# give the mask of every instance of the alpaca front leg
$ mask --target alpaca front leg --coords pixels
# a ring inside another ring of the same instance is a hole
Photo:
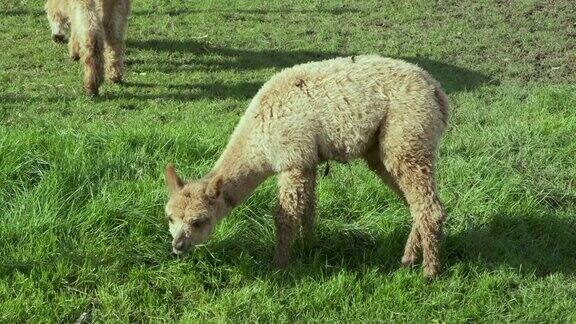
[[[314,188],[312,184],[315,180],[315,170],[308,170],[294,169],[280,173],[278,181],[279,187],[279,203],[275,221],[277,233],[277,243],[275,257],[275,262],[278,267],[282,269],[288,267],[290,247],[298,227],[307,211],[310,211],[310,203],[314,198],[311,188]],[[311,225],[309,220],[303,224]]]
[[[45,8],[47,15],[48,20],[51,30],[52,40],[57,43],[66,43],[66,31],[68,22],[68,18],[60,0],[48,0],[45,4]]]

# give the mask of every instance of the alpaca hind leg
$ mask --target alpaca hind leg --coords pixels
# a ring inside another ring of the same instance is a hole
[[[398,179],[399,188],[404,192],[413,220],[413,225],[402,260],[403,264],[410,265],[416,260],[420,248],[422,248],[424,273],[426,277],[432,277],[438,274],[440,269],[439,249],[442,224],[445,219],[445,212],[436,192],[435,183],[433,178],[432,159],[431,155],[423,153],[417,155],[421,157],[415,159],[413,154],[406,155],[400,154],[386,156],[385,166],[394,177]]]
[[[125,42],[124,37],[126,29],[128,15],[130,10],[128,1],[119,1],[115,3],[104,7],[103,21],[105,36],[105,59],[106,61],[105,72],[107,79],[115,83],[121,83],[123,78],[124,60]]]
[[[440,136],[446,126],[446,107],[445,98],[440,101],[437,85],[425,80],[413,80],[412,86],[404,88],[404,92],[396,93],[395,99],[389,103],[389,114],[380,129],[379,140],[379,156],[385,168],[395,181],[402,192],[409,207],[413,222],[402,260],[405,265],[413,264],[421,250],[422,253],[424,273],[426,277],[432,277],[438,274],[440,270],[440,258],[439,254],[441,230],[445,217],[445,211],[437,195],[434,178],[435,159]]]
[[[275,257],[275,263],[280,268],[286,268],[289,262],[289,255],[290,247],[298,228],[305,214],[310,211],[311,202],[315,197],[311,195],[313,186],[312,184],[315,180],[315,170],[293,169],[281,173],[278,178],[279,192],[279,201],[278,210],[275,219],[277,234],[277,243]]]
[[[373,171],[396,193],[401,197],[405,204],[406,200],[404,194],[398,185],[398,180],[394,178],[392,174],[386,170],[383,162],[380,157],[377,147],[368,152],[364,158],[369,168]],[[420,236],[416,224],[413,222],[402,259],[402,264],[405,266],[412,266],[418,259],[420,248]]]
[[[103,37],[101,20],[98,15],[96,5],[94,0],[76,1],[72,2],[71,28],[77,37],[80,49],[80,56],[84,69],[84,87],[87,95],[97,95],[104,76]]]

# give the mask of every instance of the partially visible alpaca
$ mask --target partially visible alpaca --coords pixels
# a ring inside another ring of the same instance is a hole
[[[276,264],[282,268],[288,265],[290,244],[299,226],[308,237],[313,232],[317,165],[328,160],[346,161],[360,157],[390,186],[401,195],[409,206],[414,221],[401,262],[405,265],[412,265],[422,251],[424,272],[427,277],[435,276],[440,269],[439,250],[441,228],[446,215],[436,191],[434,176],[436,153],[440,137],[447,124],[448,112],[448,101],[438,82],[422,69],[406,62],[372,55],[362,55],[299,65],[285,70],[272,77],[257,93],[232,135],[230,141],[211,172],[199,180],[186,183],[179,178],[172,166],[168,166],[165,177],[171,196],[166,208],[174,252],[180,254],[207,239],[217,222],[242,201],[261,183],[272,174],[278,173],[279,206],[275,219],[277,231]]]
[[[87,95],[97,95],[100,86],[105,77],[111,81],[117,83],[122,81],[123,75],[123,58],[125,47],[124,37],[127,21],[130,11],[130,0],[47,0],[45,7],[52,32],[52,39],[56,42],[64,42],[66,38],[66,31],[70,28],[70,38],[68,42],[70,59],[81,60],[84,66],[84,87]]]

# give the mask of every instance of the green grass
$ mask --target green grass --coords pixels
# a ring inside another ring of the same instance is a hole
[[[85,314],[86,321],[241,321],[282,322],[304,321],[481,322],[576,322],[576,53],[576,7],[572,1],[419,1],[407,6],[397,1],[297,1],[291,6],[281,1],[134,1],[128,32],[126,85],[103,85],[100,98],[92,100],[82,96],[80,67],[67,59],[65,46],[54,45],[39,1],[0,1],[0,322],[71,322]],[[448,212],[443,249],[444,272],[439,279],[426,283],[419,269],[401,269],[399,261],[409,229],[409,214],[398,198],[361,164],[333,165],[331,175],[319,179],[317,241],[313,246],[295,244],[291,269],[280,273],[271,266],[274,243],[275,182],[271,178],[223,222],[207,245],[186,259],[172,257],[162,209],[167,197],[162,175],[165,164],[172,160],[182,173],[195,178],[209,170],[223,148],[232,129],[260,85],[281,68],[305,61],[361,53],[378,53],[419,63],[443,83],[452,103],[451,124],[442,143],[438,175],[440,193]]]

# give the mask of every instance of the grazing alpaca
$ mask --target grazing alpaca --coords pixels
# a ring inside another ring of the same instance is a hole
[[[305,235],[312,235],[314,219],[317,164],[330,160],[345,161],[360,157],[390,186],[405,199],[413,218],[413,224],[401,262],[406,266],[413,265],[422,249],[424,273],[428,278],[436,275],[440,270],[439,243],[445,213],[436,192],[434,177],[434,165],[439,138],[447,123],[448,100],[440,85],[429,74],[416,66],[403,61],[371,55],[340,58],[295,66],[278,73],[259,90],[237,126],[227,146],[211,172],[197,181],[185,183],[179,178],[172,166],[168,165],[165,176],[171,196],[166,206],[174,253],[180,254],[207,239],[218,221],[246,198],[260,183],[273,174],[278,173],[279,205],[275,220],[277,230],[276,265],[282,268],[288,265],[290,244],[300,225]]]
[[[84,65],[84,86],[87,95],[97,95],[99,87],[103,81],[104,75],[111,81],[117,83],[122,81],[123,73],[123,56],[125,47],[124,38],[128,16],[130,12],[130,0],[47,0],[45,7],[52,32],[52,39],[56,42],[64,42],[66,30],[70,27],[69,56],[74,60],[81,59]]]

